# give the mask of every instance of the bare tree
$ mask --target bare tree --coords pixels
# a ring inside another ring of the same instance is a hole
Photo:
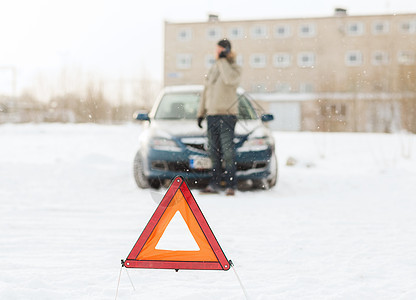
[[[102,90],[102,86],[100,82],[96,83],[90,80],[86,87],[86,91],[85,96],[83,103],[85,121],[96,123],[99,122],[109,122],[111,119],[111,108],[107,101],[106,101]]]

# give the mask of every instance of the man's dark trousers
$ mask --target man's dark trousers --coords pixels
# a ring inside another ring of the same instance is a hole
[[[236,164],[235,159],[236,155],[235,150],[234,135],[234,131],[237,119],[237,117],[233,115],[211,115],[207,117],[207,123],[208,147],[209,155],[212,161],[213,167],[212,171],[213,175],[210,184],[218,188],[220,185],[222,174],[222,161],[224,161],[225,168],[224,171],[224,178],[226,183],[226,187],[234,189],[237,183],[236,176]]]

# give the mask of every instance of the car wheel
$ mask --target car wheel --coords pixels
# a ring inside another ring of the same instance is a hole
[[[267,178],[252,180],[253,183],[252,186],[255,189],[261,189],[266,190],[271,188],[275,186],[277,182],[278,172],[277,160],[275,155],[274,153],[271,157],[270,162],[270,174]]]
[[[267,180],[269,187],[270,188],[274,187],[277,183],[278,179],[278,164],[277,159],[275,154],[274,152],[270,160],[270,168],[271,172]]]
[[[143,160],[139,151],[138,151],[135,156],[134,161],[134,176],[136,183],[138,187],[144,189],[149,188],[149,183],[148,179],[144,173],[144,169]]]
[[[270,187],[269,183],[267,179],[263,178],[264,179],[253,179],[252,182],[252,187],[253,189],[257,189],[266,190],[270,188]]]

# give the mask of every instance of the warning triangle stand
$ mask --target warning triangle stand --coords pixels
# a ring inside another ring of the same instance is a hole
[[[122,260],[122,267],[131,268],[168,269],[223,270],[228,271],[232,262],[227,260],[225,255],[200,209],[183,178],[178,175],[173,181],[159,205],[131,251],[126,260]],[[168,226],[171,221],[179,211],[197,245],[193,250],[179,250],[161,249],[158,245]]]

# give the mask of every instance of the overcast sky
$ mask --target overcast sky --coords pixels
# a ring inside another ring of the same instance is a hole
[[[0,0],[0,81],[8,76],[4,65],[17,67],[19,88],[37,72],[49,72],[60,69],[64,66],[77,66],[87,70],[115,78],[123,77],[136,77],[145,73],[156,79],[162,79],[163,65],[163,24],[165,20],[175,22],[206,21],[208,13],[217,13],[222,20],[256,19],[267,18],[331,16],[335,7],[347,8],[349,15],[396,13],[416,13],[416,0],[393,0],[387,1],[365,0],[303,0],[295,1],[261,0],[252,1],[222,0],[199,1],[195,0],[151,0],[147,1],[137,0]]]

